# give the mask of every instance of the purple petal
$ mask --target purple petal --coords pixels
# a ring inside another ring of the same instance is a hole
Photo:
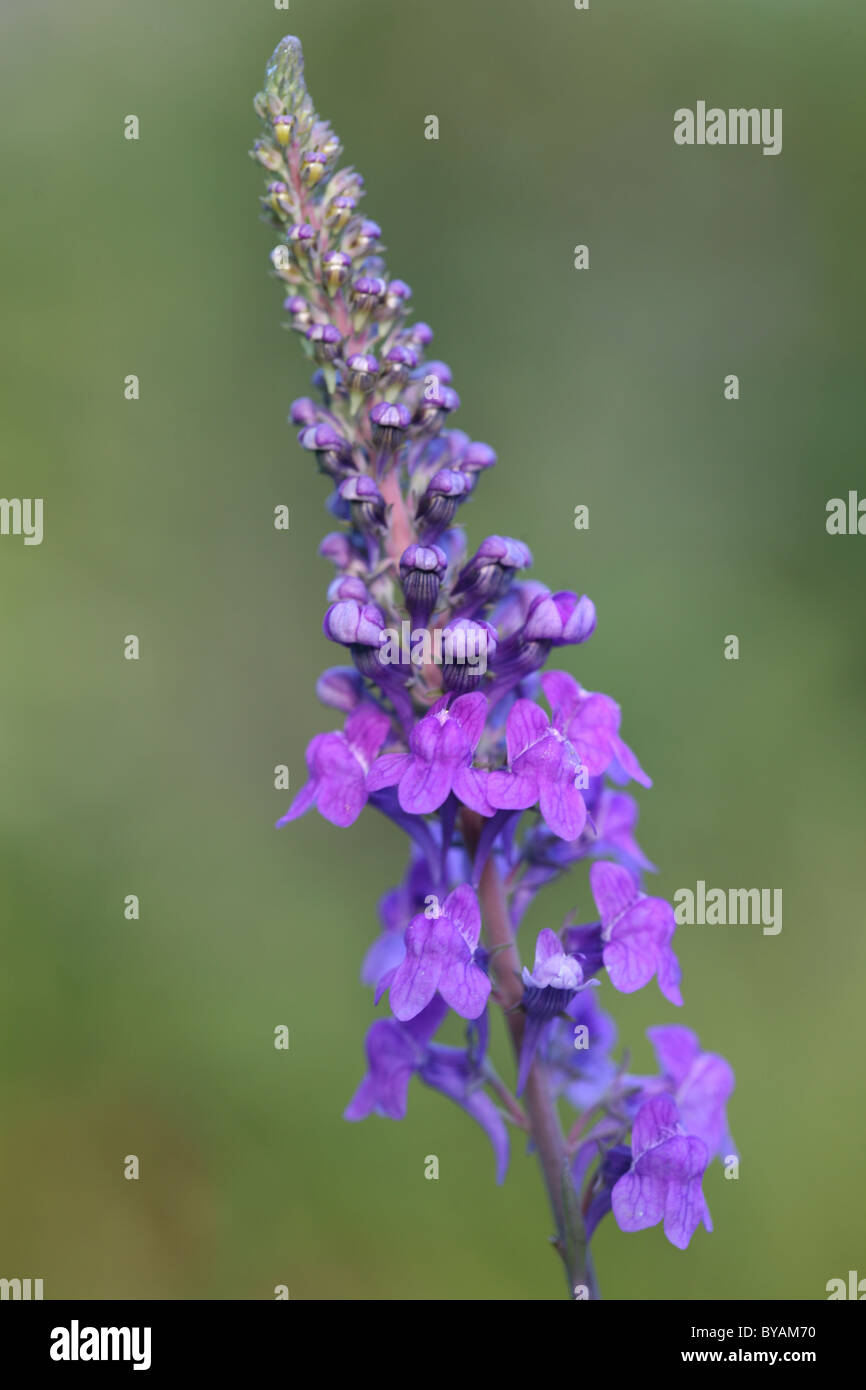
[[[392,1011],[397,1019],[406,1021],[413,1018],[430,1003],[438,988],[443,969],[450,960],[455,947],[455,939],[469,953],[464,943],[450,921],[444,917],[429,919],[420,914],[412,919],[405,933],[406,955],[394,974],[390,987],[390,1002]]]
[[[308,761],[319,783],[316,805],[321,815],[336,825],[346,827],[356,820],[367,800],[363,768],[341,733],[327,733],[313,739],[308,750]]]
[[[533,701],[525,699],[517,699],[509,712],[506,725],[506,738],[508,762],[512,765],[519,756],[545,736],[549,727],[549,722],[545,714]]]
[[[580,792],[574,783],[580,767],[569,746],[550,735],[540,742],[523,757],[531,761],[535,772],[539,790],[539,808],[548,828],[565,841],[574,841],[579,837],[586,822],[586,807]]]
[[[596,612],[594,603],[585,595],[578,598],[568,590],[553,595],[562,623],[562,630],[556,644],[578,644],[588,639],[594,632],[596,625]]]
[[[361,759],[365,767],[369,767],[378,753],[390,729],[390,720],[387,714],[370,702],[364,702],[350,714],[345,725],[345,736],[351,748]]]
[[[315,779],[311,779],[297,794],[286,813],[275,823],[278,828],[296,819],[307,812],[315,803],[319,788],[319,782]]]
[[[615,737],[612,741],[612,750],[613,754],[626,776],[648,788],[652,786],[652,780],[642,768],[636,756],[629,746],[620,737]]]
[[[661,1094],[642,1104],[635,1119],[632,1132],[632,1147],[636,1163],[647,1152],[665,1141],[670,1137],[680,1132],[679,1111],[672,1097],[666,1094]]]
[[[655,1026],[647,1029],[647,1035],[655,1051],[660,1069],[673,1083],[677,1089],[685,1079],[700,1053],[700,1044],[697,1035],[690,1029],[681,1025]]]
[[[457,721],[467,738],[470,752],[474,752],[484,730],[487,711],[487,698],[480,691],[459,696],[449,708],[449,716]]]
[[[487,790],[489,774],[484,770],[460,765],[456,768],[453,776],[452,789],[462,803],[484,817],[492,817],[496,810],[489,800]]]
[[[409,754],[386,754],[376,760],[367,774],[366,781],[367,791],[371,793],[397,784],[400,780],[409,766],[411,759]]]
[[[455,949],[443,967],[439,982],[439,992],[448,1005],[459,1015],[466,1019],[477,1019],[483,1012],[491,991],[491,982],[482,969],[473,962],[470,950],[459,936],[460,949]]]
[[[706,1053],[698,1058],[677,1095],[683,1125],[689,1133],[695,1135],[705,1143],[710,1156],[716,1156],[729,1141],[725,1111],[726,1103],[734,1089],[735,1081],[732,1069],[725,1059],[717,1055]]]
[[[553,723],[560,732],[565,732],[579,705],[581,697],[581,688],[576,680],[568,673],[559,671],[547,671],[541,675],[541,685],[553,715]]]
[[[406,1115],[408,1083],[418,1063],[416,1046],[400,1027],[391,1020],[377,1020],[369,1030],[366,1042],[369,1072],[344,1113],[347,1120],[364,1119],[374,1108],[390,1118],[401,1119]]]
[[[384,977],[395,970],[405,956],[405,947],[402,934],[392,931],[386,931],[374,942],[365,955],[361,971],[361,983],[375,987],[381,980],[384,985]]]
[[[472,951],[477,945],[480,937],[481,925],[481,916],[477,898],[469,884],[461,884],[447,896],[442,906],[442,915],[452,922]]]
[[[656,1225],[664,1217],[666,1196],[666,1184],[658,1178],[651,1176],[641,1176],[633,1170],[616,1181],[611,1194],[611,1208],[617,1224],[623,1232],[635,1232]]]
[[[598,776],[607,769],[613,755],[613,746],[620,721],[620,711],[615,701],[603,694],[587,694],[583,698],[577,711],[568,726],[566,734],[585,764],[591,776]]]
[[[604,926],[608,927],[637,900],[638,893],[636,882],[624,867],[606,861],[593,863],[590,870],[590,886]]]
[[[682,1007],[683,1001],[679,985],[681,977],[681,968],[677,957],[670,945],[666,945],[660,949],[657,973],[657,979],[660,990],[665,998],[678,1007]]]
[[[559,935],[551,929],[545,928],[540,931],[537,939],[535,951],[534,971],[538,971],[540,966],[553,958],[563,954],[563,947]]]
[[[447,718],[441,725],[438,718],[427,716],[415,728],[410,739],[413,755],[410,764],[400,783],[398,795],[402,810],[418,815],[430,813],[438,809],[450,794],[455,767],[470,754],[466,737],[458,722]]]
[[[521,767],[519,764],[513,771],[497,770],[490,773],[487,780],[487,797],[494,808],[504,810],[526,810],[538,800],[539,791],[537,778],[531,765]]]
[[[701,1175],[686,1183],[673,1183],[668,1188],[665,1205],[664,1232],[669,1241],[678,1249],[687,1249],[692,1234],[703,1219],[708,1230],[712,1230],[712,1225],[702,1192]]]

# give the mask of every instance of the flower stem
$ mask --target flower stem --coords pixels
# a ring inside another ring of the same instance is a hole
[[[579,1198],[574,1186],[558,1114],[543,1063],[537,1056],[531,1065],[525,1088],[524,1103],[530,1134],[538,1156],[556,1228],[554,1244],[563,1261],[570,1297],[577,1297],[576,1288],[584,1285],[591,1298],[597,1297]],[[526,1018],[518,1007],[523,992],[519,955],[512,931],[504,887],[492,854],[487,860],[481,877],[480,892],[487,945],[492,948],[491,967],[502,1002],[515,1056],[519,1058]],[[477,838],[478,828],[471,813],[464,816],[464,828],[468,838]]]

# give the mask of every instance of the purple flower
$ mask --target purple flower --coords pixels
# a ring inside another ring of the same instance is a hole
[[[678,1248],[685,1250],[696,1227],[702,1222],[709,1232],[713,1225],[702,1191],[701,1181],[708,1162],[707,1148],[701,1139],[687,1134],[681,1124],[676,1104],[670,1096],[661,1095],[645,1103],[638,1112],[633,1126],[631,1167],[613,1186],[611,1201],[614,1217],[621,1230],[631,1232],[645,1229],[663,1221],[665,1236]]]
[[[419,815],[431,813],[441,807],[452,791],[468,807],[487,817],[493,813],[485,795],[485,773],[471,766],[473,755],[483,732],[487,707],[485,696],[479,691],[457,697],[449,705],[449,696],[443,696],[415,726],[409,740],[410,753],[386,755],[378,759],[368,774],[367,785],[369,793],[396,784],[401,808],[407,812]]]
[[[548,720],[543,711],[529,699],[517,699],[509,712],[506,728],[508,770],[490,772],[487,783],[487,795],[491,805],[502,810],[525,810],[537,804],[549,829],[564,840],[574,840],[580,835],[586,820],[586,807],[577,785],[582,766],[575,749]]]
[[[580,965],[574,957],[567,954],[557,933],[549,929],[544,929],[538,934],[533,971],[523,968],[524,993],[520,1004],[526,1018],[520,1053],[516,1091],[517,1097],[522,1094],[536,1051],[551,1025],[571,1002],[576,992],[583,985],[583,975]]]
[[[552,991],[556,994],[568,993],[568,1002],[582,983],[582,972],[576,960],[564,951],[559,935],[551,929],[544,929],[538,934],[533,971],[523,968],[523,979],[527,989],[533,988],[540,991]]]
[[[590,870],[590,886],[601,917],[604,965],[615,988],[624,993],[631,993],[643,987],[656,974],[662,994],[677,1006],[683,1005],[679,987],[680,967],[670,944],[675,930],[674,909],[663,899],[648,897],[639,891],[633,878],[622,866],[605,861],[594,863]]]
[[[369,1030],[366,1042],[368,1071],[345,1112],[345,1119],[357,1122],[374,1112],[393,1119],[403,1119],[406,1113],[409,1081],[416,1074],[426,1084],[454,1101],[481,1125],[491,1142],[496,1162],[497,1183],[504,1182],[508,1162],[509,1142],[506,1126],[498,1107],[481,1088],[483,1077],[479,1060],[467,1051],[431,1043],[430,1039],[441,1023],[446,1008],[437,999],[410,1021],[378,1020]]]
[[[632,779],[649,788],[652,781],[643,770],[633,752],[619,737],[621,714],[618,704],[607,695],[585,691],[567,672],[551,671],[541,676],[542,687],[553,712],[555,724],[571,742],[592,777],[608,772],[618,781]]]
[[[643,869],[655,873],[656,867],[644,854],[634,836],[639,813],[638,805],[628,793],[603,788],[592,811],[598,836],[589,847],[594,855],[608,855],[615,858],[637,877]]]
[[[480,936],[481,918],[477,900],[471,888],[464,883],[448,895],[438,916],[415,915],[407,928],[405,935],[406,955],[393,974],[380,982],[380,990],[389,987],[391,1008],[397,1020],[406,1021],[412,1019],[426,1007],[438,992],[446,1003],[464,1019],[477,1019],[484,1010],[491,988],[490,980],[475,959]]]
[[[726,1117],[726,1103],[733,1091],[735,1083],[733,1071],[725,1059],[715,1054],[702,1052],[697,1034],[679,1024],[649,1028],[646,1033],[654,1047],[660,1068],[671,1087],[685,1130],[703,1141],[710,1157],[734,1152]]]
[[[344,732],[333,732],[317,735],[311,741],[305,754],[310,778],[295,798],[287,813],[276,823],[279,827],[296,819],[315,805],[324,818],[341,827],[349,826],[358,818],[368,798],[365,780],[369,768],[388,734],[391,722],[384,712],[367,701],[352,712],[346,721]]]

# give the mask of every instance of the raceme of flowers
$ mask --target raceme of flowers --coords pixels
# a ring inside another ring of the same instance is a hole
[[[491,534],[472,550],[460,522],[497,460],[493,449],[452,424],[460,403],[448,365],[430,356],[433,330],[410,316],[411,288],[386,272],[380,226],[362,214],[363,179],[350,168],[338,168],[341,144],[306,94],[300,42],[286,37],[272,56],[255,106],[264,128],[251,153],[268,173],[262,212],[277,234],[271,269],[284,286],[286,321],[314,366],[313,395],[294,401],[290,416],[300,444],[330,482],[330,527],[319,552],[335,569],[322,628],[342,654],[318,681],[318,696],[342,725],[312,736],[306,756],[309,777],[278,825],[314,810],[337,827],[351,826],[368,806],[394,822],[407,836],[407,867],[378,905],[382,929],[363,960],[362,979],[389,1008],[368,1030],[365,1074],[345,1116],[403,1118],[413,1077],[458,1103],[490,1137],[499,1182],[507,1171],[510,1133],[522,1126],[535,1146],[539,1095],[574,1106],[576,1122],[557,1150],[578,1199],[558,1224],[578,1227],[587,1242],[608,1210],[624,1232],[661,1224],[670,1242],[683,1249],[699,1225],[712,1229],[701,1180],[711,1159],[733,1152],[724,1111],[734,1083],[730,1066],[679,1024],[650,1029],[659,1074],[634,1076],[611,1058],[616,1030],[598,1005],[599,982],[629,994],[655,981],[667,1002],[681,1006],[673,908],[641,887],[649,863],[634,838],[638,806],[624,786],[652,784],[620,732],[620,706],[549,664],[593,635],[597,614],[590,598],[527,578],[533,556],[520,540]],[[589,861],[590,920],[545,928],[527,946],[533,965],[509,970],[521,921],[539,890],[583,860]],[[513,1094],[494,1071],[487,1047],[489,1009],[506,1007],[517,1056]],[[414,636],[459,638],[440,662],[420,659],[387,637],[408,623]],[[434,1038],[450,1011],[466,1022],[464,1047],[444,1046]],[[486,938],[487,902],[501,904],[497,940]],[[483,663],[458,656],[483,649]]]

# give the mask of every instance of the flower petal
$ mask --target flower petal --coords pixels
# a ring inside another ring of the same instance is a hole
[[[431,1001],[439,985],[441,973],[453,950],[455,936],[463,944],[456,930],[447,918],[428,919],[422,913],[412,919],[405,933],[406,955],[394,973],[390,987],[390,1002],[392,1011],[397,1019],[405,1021],[414,1018]]]

